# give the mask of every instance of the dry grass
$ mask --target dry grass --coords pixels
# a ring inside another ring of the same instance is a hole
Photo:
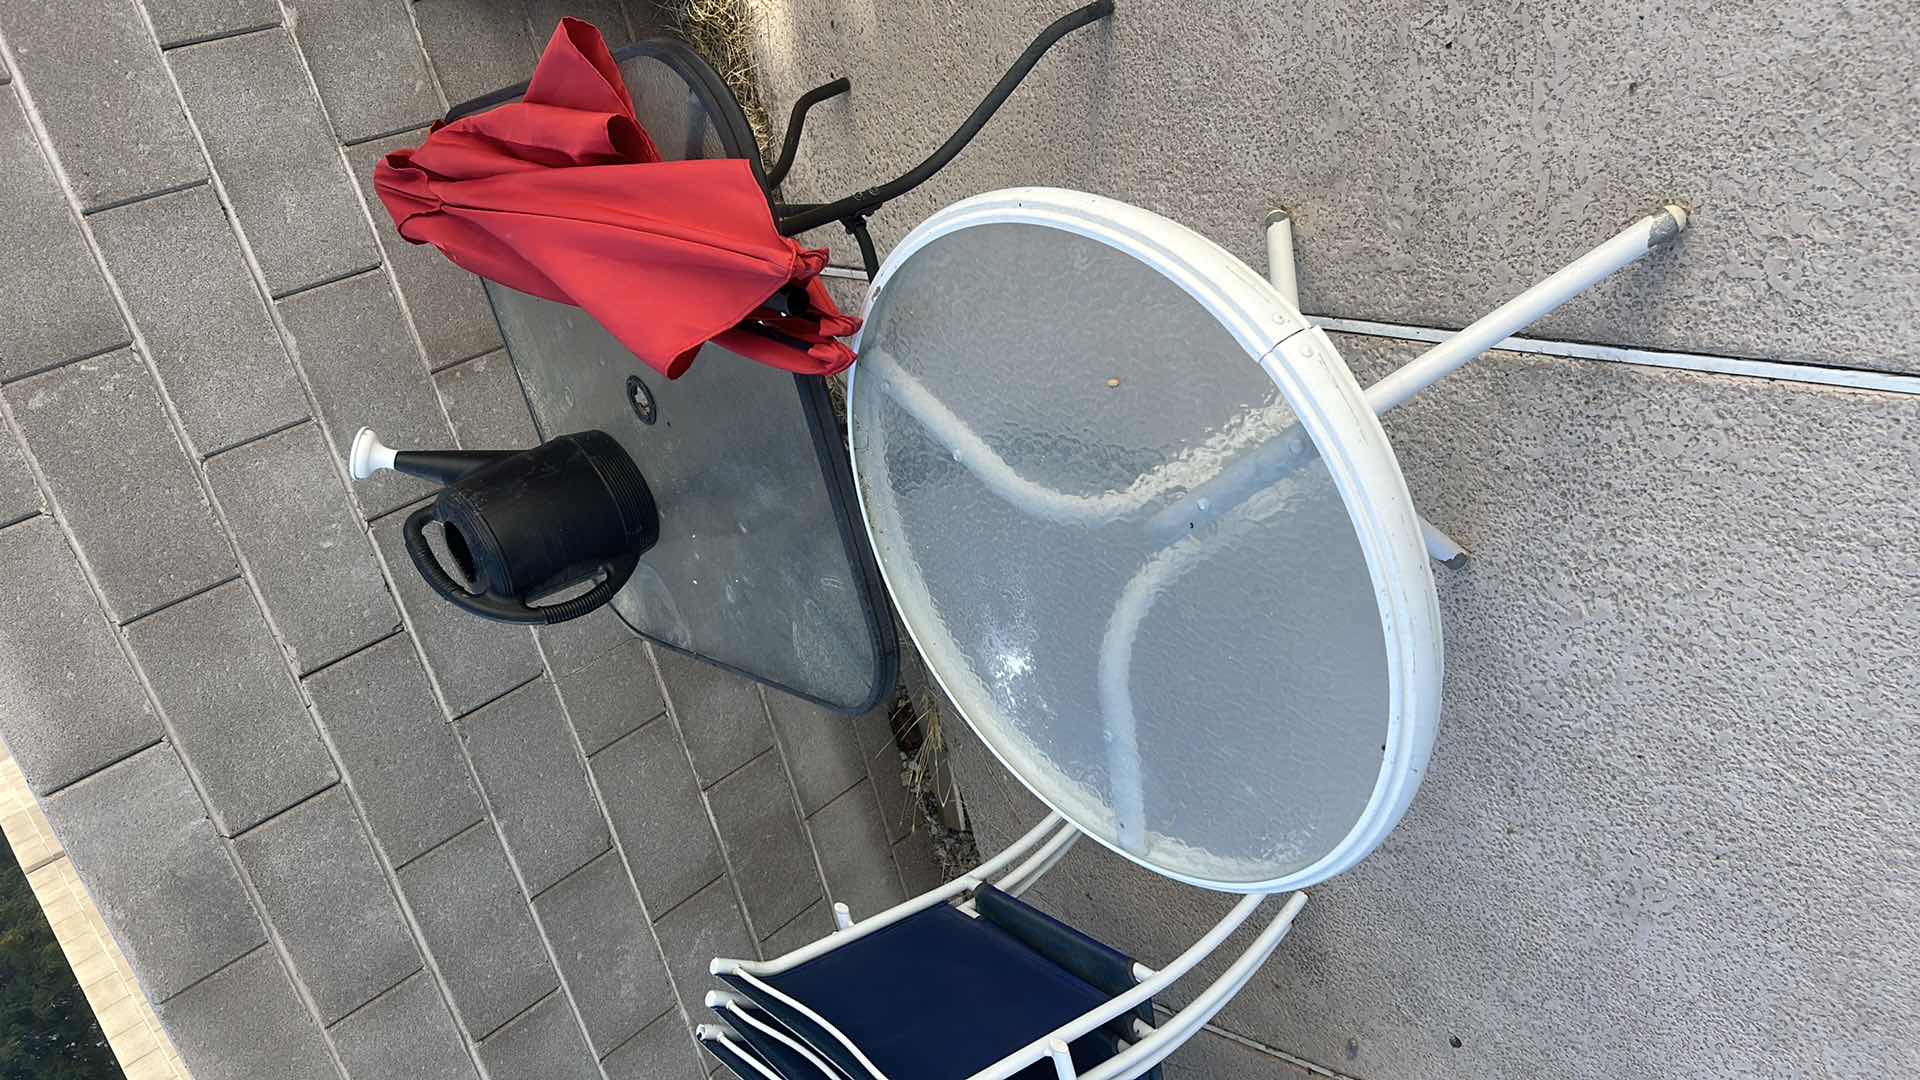
[[[770,127],[755,68],[754,36],[755,0],[655,0],[655,6],[668,26],[690,43],[722,76],[740,104],[764,155],[770,148]]]
[[[901,784],[908,789],[912,802],[920,811],[912,825],[913,832],[925,828],[934,857],[947,881],[977,866],[980,855],[946,763],[947,749],[939,695],[929,687],[917,700],[903,686],[889,716],[895,745],[882,753],[896,753],[901,763]]]
[[[946,801],[939,782],[939,765],[946,752],[941,710],[931,694],[922,695],[923,700],[917,701],[903,688],[890,719],[895,735],[895,744],[903,751],[906,776],[902,779],[919,804],[931,799],[938,806]]]

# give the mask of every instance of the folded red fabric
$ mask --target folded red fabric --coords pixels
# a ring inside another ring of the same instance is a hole
[[[767,198],[745,159],[664,162],[636,116],[622,77],[597,28],[567,17],[550,38],[523,100],[434,127],[424,145],[387,154],[375,167],[375,188],[404,239],[437,247],[455,263],[487,279],[586,311],[644,362],[672,379],[684,374],[701,345],[710,340],[761,363],[802,374],[830,374],[852,364],[852,350],[838,338],[857,332],[861,320],[841,314],[817,277],[828,261],[824,249],[807,249],[778,233]],[[776,293],[797,284],[806,301],[786,315],[765,306]]]

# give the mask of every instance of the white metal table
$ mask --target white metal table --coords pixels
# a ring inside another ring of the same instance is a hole
[[[978,915],[982,889],[1018,897],[1085,834],[1160,875],[1244,896],[1193,945],[1158,969],[1134,962],[1125,991],[969,1070],[969,1080],[1008,1080],[1050,1069],[1061,1080],[1125,1080],[1146,1075],[1223,1008],[1281,943],[1307,899],[1296,890],[1218,975],[1168,1018],[1133,1016],[1117,1052],[1082,1071],[1072,1047],[1145,1006],[1217,951],[1275,891],[1301,889],[1347,869],[1377,847],[1409,808],[1435,740],[1441,680],[1441,630],[1431,561],[1463,566],[1463,549],[1419,515],[1377,417],[1588,286],[1673,239],[1687,223],[1679,207],[1660,209],[1364,391],[1323,333],[1300,315],[1292,286],[1291,223],[1283,213],[1268,219],[1269,281],[1194,232],[1140,209],[1080,193],[1034,188],[989,193],[948,207],[906,237],[872,282],[850,400],[849,439],[866,528],[893,601],[934,676],[987,746],[1055,813],[982,865],[940,888],[859,921],[836,903],[836,933],[775,959],[715,959],[709,969],[731,987],[706,998],[722,1021],[697,1030],[745,1075],[782,1076],[744,1049],[741,1032],[776,1033],[753,1009],[785,1010],[792,1031],[850,1063],[837,1071],[811,1055],[787,1075],[889,1077],[851,1036],[775,983],[949,903]],[[865,1024],[886,1010],[846,1013]]]
[[[1375,849],[1408,808],[1435,740],[1442,664],[1441,628],[1429,555],[1457,563],[1465,552],[1420,518],[1377,416],[1582,289],[1676,235],[1686,218],[1676,207],[1659,211],[1374,387],[1361,389],[1324,333],[1301,316],[1292,293],[1290,221],[1270,219],[1273,282],[1191,230],[1141,209],[1083,193],[1029,187],[980,195],[935,214],[892,252],[871,287],[850,404],[850,438],[866,527],[897,609],[939,683],[1002,764],[1081,831],[1158,873],[1204,887],[1253,894],[1303,887],[1343,871]]]

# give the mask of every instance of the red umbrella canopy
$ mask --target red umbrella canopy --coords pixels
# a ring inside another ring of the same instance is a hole
[[[828,261],[825,249],[806,249],[778,233],[766,196],[745,159],[664,162],[637,118],[617,66],[596,27],[568,17],[554,30],[523,100],[435,127],[422,147],[390,153],[375,166],[375,188],[404,239],[435,246],[459,266],[515,289],[582,308],[647,364],[673,379],[684,373],[701,345],[710,340],[762,363],[800,373],[829,374],[851,365],[854,354],[840,338],[859,330],[860,320],[841,314],[817,277]],[[794,285],[783,313],[767,306],[769,299]]]

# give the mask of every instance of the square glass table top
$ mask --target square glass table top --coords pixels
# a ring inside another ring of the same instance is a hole
[[[682,378],[668,381],[641,362],[582,311],[486,282],[487,294],[542,439],[589,429],[606,430],[632,455],[658,502],[662,535],[610,606],[631,628],[645,637],[841,712],[862,713],[894,692],[898,661],[894,625],[858,515],[843,432],[824,379],[776,371],[709,344]],[[639,118],[665,160],[745,158],[759,171],[759,156],[746,117],[718,74],[680,41],[651,38],[615,53]]]
[[[668,380],[640,362],[585,312],[490,283],[486,288],[542,439],[592,429],[608,432],[627,450],[646,479],[660,510],[660,538],[610,605],[632,629],[651,639],[841,712],[865,712],[893,691],[898,647],[870,552],[857,524],[844,440],[823,378],[778,372],[709,344],[679,380]]]

